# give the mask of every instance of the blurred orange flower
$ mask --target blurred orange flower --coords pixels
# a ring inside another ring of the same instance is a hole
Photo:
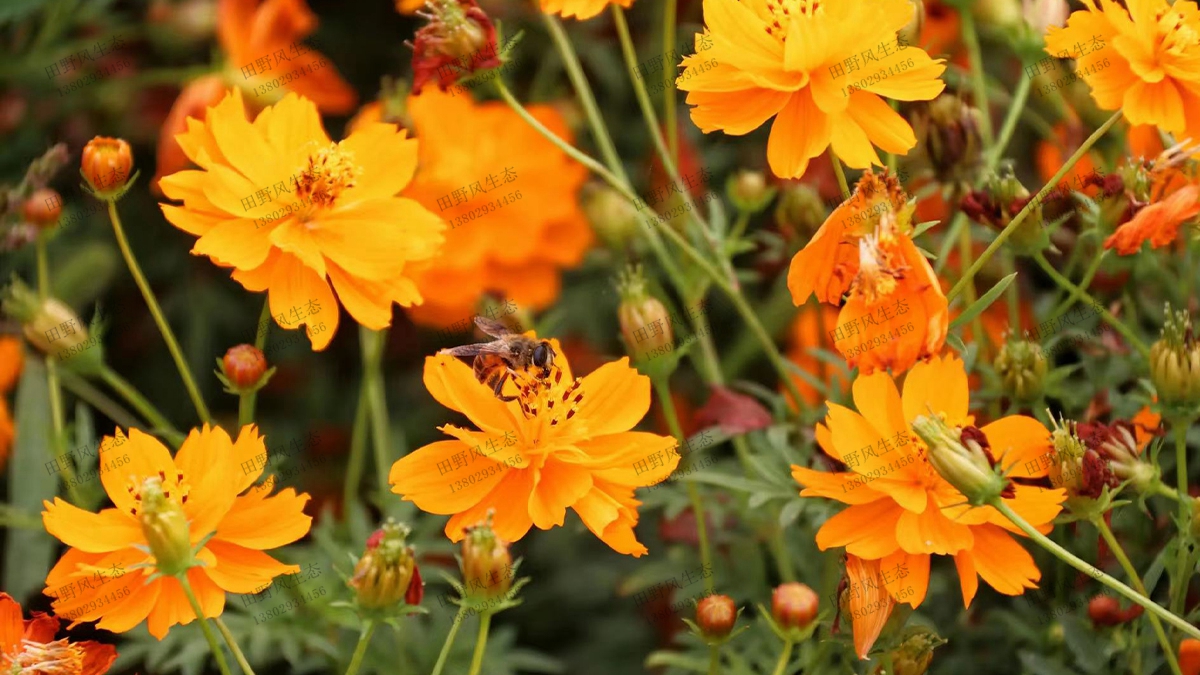
[[[835,305],[849,292],[835,325],[828,328],[836,347],[850,365],[868,375],[878,369],[890,369],[897,374],[940,351],[949,328],[948,302],[930,265],[911,240],[913,204],[909,203],[895,176],[885,173],[877,178],[870,169],[861,177],[853,195],[833,212],[810,241],[792,260],[787,281],[795,304],[800,306],[814,293],[819,301]]]
[[[35,675],[102,675],[108,672],[117,655],[116,648],[90,640],[77,642],[55,638],[60,626],[60,620],[40,612],[32,612],[32,619],[24,619],[21,605],[7,593],[0,592],[0,665],[8,672]]]
[[[162,189],[169,198],[183,201],[183,206],[160,204],[166,218],[177,227],[199,237],[191,253],[207,256],[218,266],[233,268],[232,278],[252,292],[268,291],[271,311],[280,327],[295,329],[304,324],[314,350],[323,350],[334,336],[339,320],[338,299],[354,319],[371,330],[390,326],[393,302],[406,306],[421,303],[421,295],[411,278],[412,263],[433,258],[442,242],[443,222],[412,199],[395,195],[407,186],[417,166],[417,142],[391,124],[362,125],[343,141],[333,143],[324,130],[314,103],[292,94],[261,112],[253,124],[246,120],[241,92],[236,89],[219,104],[209,109],[204,123],[190,119],[188,133],[179,135],[180,144],[201,170],[182,171],[162,179]]]
[[[805,0],[789,3],[704,0],[705,33],[695,39],[695,53],[683,58],[684,71],[677,80],[678,87],[687,92],[693,121],[705,133],[721,130],[732,135],[745,135],[775,117],[767,145],[768,164],[780,178],[801,178],[811,160],[831,146],[843,162],[856,169],[883,165],[874,147],[903,155],[917,144],[911,125],[888,105],[884,98],[908,101],[934,99],[946,86],[939,78],[946,67],[919,47],[899,43],[897,33],[911,21],[916,8],[907,0],[880,0],[869,3],[836,0],[825,2]]]
[[[353,109],[357,101],[357,94],[341,77],[325,56],[299,42],[317,29],[317,19],[304,0],[220,0],[218,11],[218,41],[228,60],[223,73],[200,77],[186,85],[173,106],[160,132],[157,154],[156,175],[153,182],[156,187],[161,178],[187,167],[188,157],[174,137],[188,130],[187,118],[203,118],[206,108],[220,102],[229,86],[240,88],[250,99],[250,107],[253,111],[279,101],[288,92],[297,93],[313,101],[322,112],[344,115]],[[296,71],[304,74],[287,78],[283,77]],[[277,87],[271,86],[277,79],[282,83]]]
[[[838,310],[834,307],[821,304],[814,306],[807,303],[800,307],[789,329],[789,347],[786,355],[788,359],[819,382],[828,383],[833,391],[843,393],[849,391],[849,380],[828,362],[814,355],[811,350],[820,348],[832,350],[834,344],[829,332],[838,324]],[[800,376],[792,376],[806,408],[821,404],[823,398],[817,388]],[[790,394],[785,388],[784,395],[791,406],[796,408]]]
[[[195,558],[204,563],[185,572],[206,617],[221,616],[227,593],[254,594],[278,575],[300,572],[300,567],[280,563],[264,552],[293,542],[308,534],[312,519],[302,512],[309,497],[288,488],[269,498],[274,478],[252,489],[266,464],[266,446],[253,425],[245,426],[234,443],[222,428],[205,426],[190,433],[174,458],[158,440],[135,429],[102,439],[99,453],[100,479],[114,506],[92,514],[58,498],[44,503],[43,522],[47,531],[70,547],[47,576],[45,594],[54,597],[54,613],[72,619],[72,627],[83,621],[99,621],[97,628],[124,633],[146,620],[149,632],[161,640],[175,624],[188,624],[196,617],[177,577],[156,574],[156,562],[149,550],[150,529],[141,496],[154,491],[166,506],[186,516],[187,539],[192,547],[202,545]]]
[[[455,543],[464,537],[464,528],[480,522],[491,508],[495,510],[494,528],[498,537],[517,542],[534,526],[544,530],[563,525],[567,507],[574,509],[588,529],[616,551],[638,557],[649,551],[634,536],[640,502],[634,498],[634,490],[667,479],[680,460],[672,437],[630,430],[643,419],[650,407],[650,380],[630,367],[628,358],[606,364],[582,378],[575,378],[557,340],[552,340],[557,370],[539,386],[508,385],[516,400],[504,403],[474,377],[471,366],[445,353],[426,358],[423,381],[431,395],[444,406],[466,415],[480,430],[476,431],[445,424],[439,429],[453,438],[421,447],[393,464],[389,478],[394,491],[426,512],[451,515],[444,532]]]
[[[0,470],[3,470],[9,456],[15,436],[15,429],[8,405],[7,395],[16,385],[23,367],[23,355],[22,342],[16,337],[0,336]]]
[[[1105,248],[1114,249],[1121,255],[1133,255],[1148,241],[1155,250],[1177,240],[1180,227],[1200,214],[1200,168],[1188,155],[1195,150],[1182,143],[1166,150],[1151,161],[1130,158],[1127,162],[1125,183],[1134,199],[1130,207],[1134,215],[1129,221],[1122,224],[1104,242]]]
[[[1002,594],[1018,595],[1035,586],[1041,575],[1030,554],[1008,535],[1021,531],[994,508],[975,508],[929,464],[926,448],[910,425],[920,415],[938,414],[953,428],[974,428],[974,416],[968,413],[969,395],[967,375],[962,360],[950,355],[913,366],[899,392],[892,378],[883,373],[858,377],[851,390],[858,413],[829,401],[825,423],[816,426],[816,439],[824,452],[850,468],[849,472],[829,473],[792,465],[792,475],[804,488],[800,496],[830,498],[849,506],[823,524],[815,538],[820,550],[844,546],[848,555],[862,559],[858,576],[877,575],[893,601],[919,607],[928,592],[930,555],[954,555],[965,606],[969,606],[978,588],[978,576]],[[1046,477],[1048,469],[1036,460],[1052,450],[1050,432],[1034,418],[1017,415],[1003,418],[975,430],[997,460],[1017,477]],[[1017,484],[1003,501],[1041,531],[1048,533],[1066,495],[1063,491]],[[878,633],[875,621],[887,621],[863,586],[849,589],[852,616],[878,613],[873,620],[855,621],[856,652],[864,659]]]
[[[578,20],[585,20],[595,17],[609,5],[614,4],[624,8],[629,8],[634,0],[540,0],[541,10],[545,13],[559,14],[565,18],[574,18]]]
[[[542,309],[557,300],[560,287],[559,270],[578,265],[594,239],[576,195],[587,178],[587,170],[545,139],[502,102],[475,103],[468,93],[447,93],[428,88],[422,94],[408,98],[408,108],[420,146],[419,169],[406,194],[449,223],[442,254],[412,268],[412,276],[425,303],[408,311],[415,321],[441,328],[473,315],[483,295],[494,292],[528,310]],[[560,113],[549,105],[528,106],[533,116],[569,143],[572,136]]]

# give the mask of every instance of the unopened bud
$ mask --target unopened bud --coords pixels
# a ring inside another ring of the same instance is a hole
[[[508,543],[497,537],[492,527],[492,515],[490,511],[485,522],[468,529],[462,543],[462,571],[467,594],[479,599],[485,600],[506,595],[511,587],[514,574],[511,555],[509,551]]]
[[[1115,597],[1102,594],[1094,597],[1088,602],[1088,615],[1095,626],[1114,626],[1126,623],[1141,616],[1145,609],[1139,604],[1132,604],[1128,610],[1122,610],[1120,603]]]
[[[355,566],[354,573],[347,583],[355,591],[359,605],[369,609],[379,609],[393,606],[403,602],[407,604],[419,604],[423,591],[423,583],[417,570],[412,549],[405,541],[411,529],[390,519],[369,538],[363,555]]]
[[[1192,331],[1189,314],[1183,310],[1172,312],[1168,304],[1166,315],[1166,321],[1162,330],[1162,337],[1150,347],[1150,378],[1163,405],[1170,408],[1189,409],[1200,403],[1200,347]]]
[[[791,239],[807,241],[820,227],[827,217],[826,208],[817,191],[809,185],[797,183],[787,183],[783,188],[774,211],[775,221],[782,232]]]
[[[696,622],[705,636],[711,638],[722,638],[727,636],[731,633],[737,618],[737,608],[732,598],[726,595],[709,595],[698,602],[696,610]]]
[[[653,358],[670,351],[674,344],[672,322],[669,314],[662,302],[648,293],[640,268],[633,267],[626,270],[619,279],[619,291],[622,298],[618,311],[619,324],[628,350],[635,359]]]
[[[52,228],[58,223],[62,209],[62,199],[58,192],[49,188],[42,188],[34,191],[24,204],[23,213],[25,220],[43,230]]]
[[[7,290],[3,303],[4,312],[22,324],[25,337],[39,351],[62,361],[75,371],[87,374],[98,372],[104,358],[96,335],[90,336],[88,328],[69,306],[59,300],[52,298],[40,300],[37,293],[18,280]]]
[[[243,393],[256,390],[261,387],[263,377],[267,372],[267,362],[262,351],[252,345],[242,344],[230,348],[224,356],[221,363],[224,376],[231,388]]]
[[[797,582],[789,582],[780,585],[773,590],[771,610],[773,619],[781,628],[801,630],[807,628],[815,619],[818,613],[819,597],[808,585]]]
[[[950,428],[939,416],[923,416],[916,417],[912,424],[915,431],[928,448],[928,459],[938,473],[965,496],[970,504],[980,506],[994,502],[1000,498],[1007,488],[1007,481],[997,474],[986,437],[981,430],[974,427]]]
[[[973,181],[975,172],[982,159],[982,139],[980,129],[980,112],[954,95],[944,94],[921,108],[915,123],[919,142],[940,181],[950,183],[967,183]]]
[[[135,493],[137,515],[144,536],[154,557],[155,568],[164,575],[175,576],[182,574],[194,564],[187,517],[181,505],[185,494],[172,494],[161,475],[147,478]],[[176,490],[184,489],[176,486]]]
[[[98,198],[104,199],[113,198],[120,195],[130,178],[133,166],[132,152],[128,143],[124,140],[97,136],[87,143],[82,153],[81,172]]]
[[[728,178],[726,189],[730,200],[739,211],[750,214],[755,214],[765,209],[774,197],[777,190],[767,184],[766,176],[763,172],[743,169]]]
[[[1002,231],[1029,203],[1033,198],[1020,181],[1009,171],[1002,175],[990,177],[982,190],[969,192],[962,201],[961,206],[964,212],[974,220]],[[1041,200],[1033,204],[1031,210],[1011,233],[1008,243],[1018,255],[1032,255],[1042,251],[1050,245],[1048,234],[1042,224],[1042,201],[1050,198],[1050,191]]]
[[[1022,0],[1022,13],[1025,21],[1037,36],[1044,36],[1049,27],[1064,27],[1070,13],[1066,0]]]
[[[593,229],[611,249],[621,250],[627,247],[637,234],[639,223],[639,214],[634,205],[616,190],[608,186],[593,186],[586,191],[582,201],[582,207],[587,218]]]
[[[905,629],[903,637],[898,644],[891,652],[892,669],[886,675],[925,675],[932,661],[934,649],[946,642],[927,628],[920,626],[911,626]],[[876,671],[876,675],[884,675],[882,667]]]
[[[994,366],[1001,380],[1005,393],[1018,402],[1032,402],[1040,398],[1044,390],[1047,368],[1047,362],[1039,345],[1033,342],[1022,340],[1012,340],[1002,345],[995,359]]]
[[[1200,640],[1189,638],[1181,640],[1178,650],[1178,658],[1181,675],[1200,675]]]

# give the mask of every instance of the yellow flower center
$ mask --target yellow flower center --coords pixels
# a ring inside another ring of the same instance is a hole
[[[21,651],[16,654],[4,657],[8,662],[10,675],[78,675],[82,674],[85,655],[82,647],[69,643],[67,639],[62,639],[47,643],[41,643],[22,639]]]
[[[1162,42],[1163,50],[1171,53],[1176,56],[1183,56],[1185,51],[1200,43],[1200,35],[1197,31],[1197,26],[1185,22],[1185,18],[1181,12],[1173,8],[1160,10],[1157,21]]]
[[[581,389],[582,379],[577,377],[572,381],[564,383],[563,370],[553,366],[551,375],[545,378],[530,376],[524,384],[519,384],[518,402],[526,418],[548,420],[550,427],[555,427],[575,416],[584,397],[584,393]]]
[[[354,163],[354,152],[340,148],[340,143],[331,143],[328,147],[319,149],[308,157],[306,165],[298,169],[292,179],[301,208],[299,218],[306,223],[320,210],[330,207],[344,190],[355,187],[357,179],[363,174],[362,167]]]
[[[777,37],[783,42],[786,38],[789,25],[793,18],[800,16],[807,17],[816,16],[822,5],[821,0],[765,0],[765,12],[761,11],[759,13],[766,23],[766,32],[770,35]]]
[[[160,471],[157,476],[146,478],[140,480],[136,477],[131,477],[127,484],[127,492],[133,496],[136,505],[130,509],[133,516],[140,516],[147,511],[157,512],[171,506],[180,507],[187,503],[190,488],[182,471],[177,471],[174,477],[169,478],[165,471]]]
[[[860,266],[855,288],[868,304],[873,304],[895,292],[898,286],[898,280],[903,278],[907,267],[894,260],[896,238],[893,227],[888,226],[888,221],[894,222],[894,216],[889,212],[884,214],[884,221],[876,234],[864,236],[859,242]]]

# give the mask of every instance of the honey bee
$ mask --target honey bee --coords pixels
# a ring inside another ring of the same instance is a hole
[[[498,399],[507,402],[515,400],[519,397],[502,394],[504,386],[511,376],[514,381],[531,367],[537,369],[533,377],[542,380],[548,378],[554,368],[555,351],[548,340],[539,340],[514,332],[500,322],[476,315],[474,322],[479,329],[496,339],[490,342],[465,345],[440,351],[461,358],[473,357],[473,371],[477,380],[491,388]]]

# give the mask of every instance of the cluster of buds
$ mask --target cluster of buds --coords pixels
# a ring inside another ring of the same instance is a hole
[[[673,348],[674,340],[671,318],[664,304],[648,292],[644,275],[639,267],[628,267],[618,278],[618,289],[621,299],[618,311],[619,324],[628,352],[638,360],[659,356]]]
[[[368,539],[364,553],[355,566],[354,573],[347,583],[355,591],[358,603],[362,607],[368,609],[387,609],[401,604],[410,605],[419,605],[424,595],[424,586],[419,569],[416,564],[412,547],[407,545],[406,540],[411,531],[408,527],[390,519]]]
[[[1174,413],[1191,414],[1200,402],[1200,347],[1193,333],[1188,312],[1181,310],[1173,313],[1168,303],[1166,310],[1166,319],[1160,339],[1153,344],[1150,350],[1150,378],[1156,390],[1159,400],[1165,408]]]
[[[100,328],[98,323],[94,323],[90,330],[73,310],[60,300],[48,297],[44,299],[19,280],[14,280],[11,286],[6,290],[2,305],[4,313],[22,324],[24,334],[29,343],[45,355],[56,358],[73,371],[83,374],[95,374],[101,371],[103,366],[103,351],[100,345]]]
[[[960,206],[966,215],[977,222],[1002,230],[1021,212],[1032,199],[1030,192],[1009,170],[1002,175],[992,175],[983,189],[969,192],[962,200]],[[1033,210],[1010,235],[1008,242],[1019,255],[1030,255],[1041,251],[1049,246],[1049,237],[1042,225],[1042,203],[1034,203]]]
[[[237,395],[243,395],[255,392],[265,386],[275,371],[273,367],[269,369],[264,353],[253,345],[242,344],[230,348],[222,359],[218,359],[217,377],[222,381],[228,392]]]
[[[1039,344],[1025,340],[1010,340],[1000,347],[994,362],[994,367],[1001,381],[1004,392],[1017,402],[1025,403],[1038,400],[1044,392],[1048,367],[1046,359]]]
[[[928,459],[937,472],[968,499],[969,504],[980,506],[993,503],[1003,496],[1010,496],[1011,486],[1008,480],[999,473],[986,436],[981,430],[975,427],[952,428],[938,415],[918,416],[912,423],[913,429],[928,448]]]
[[[497,45],[496,30],[490,19],[474,0],[430,0],[426,4],[427,12],[416,12],[429,23],[417,31],[413,48],[413,94],[419,94],[426,83],[436,79],[438,86],[444,91],[460,79],[477,71],[499,67],[503,64]]]
[[[939,181],[951,184],[972,182],[982,158],[982,142],[980,128],[980,111],[968,105],[955,95],[945,94],[921,107],[914,124],[919,142]]]

